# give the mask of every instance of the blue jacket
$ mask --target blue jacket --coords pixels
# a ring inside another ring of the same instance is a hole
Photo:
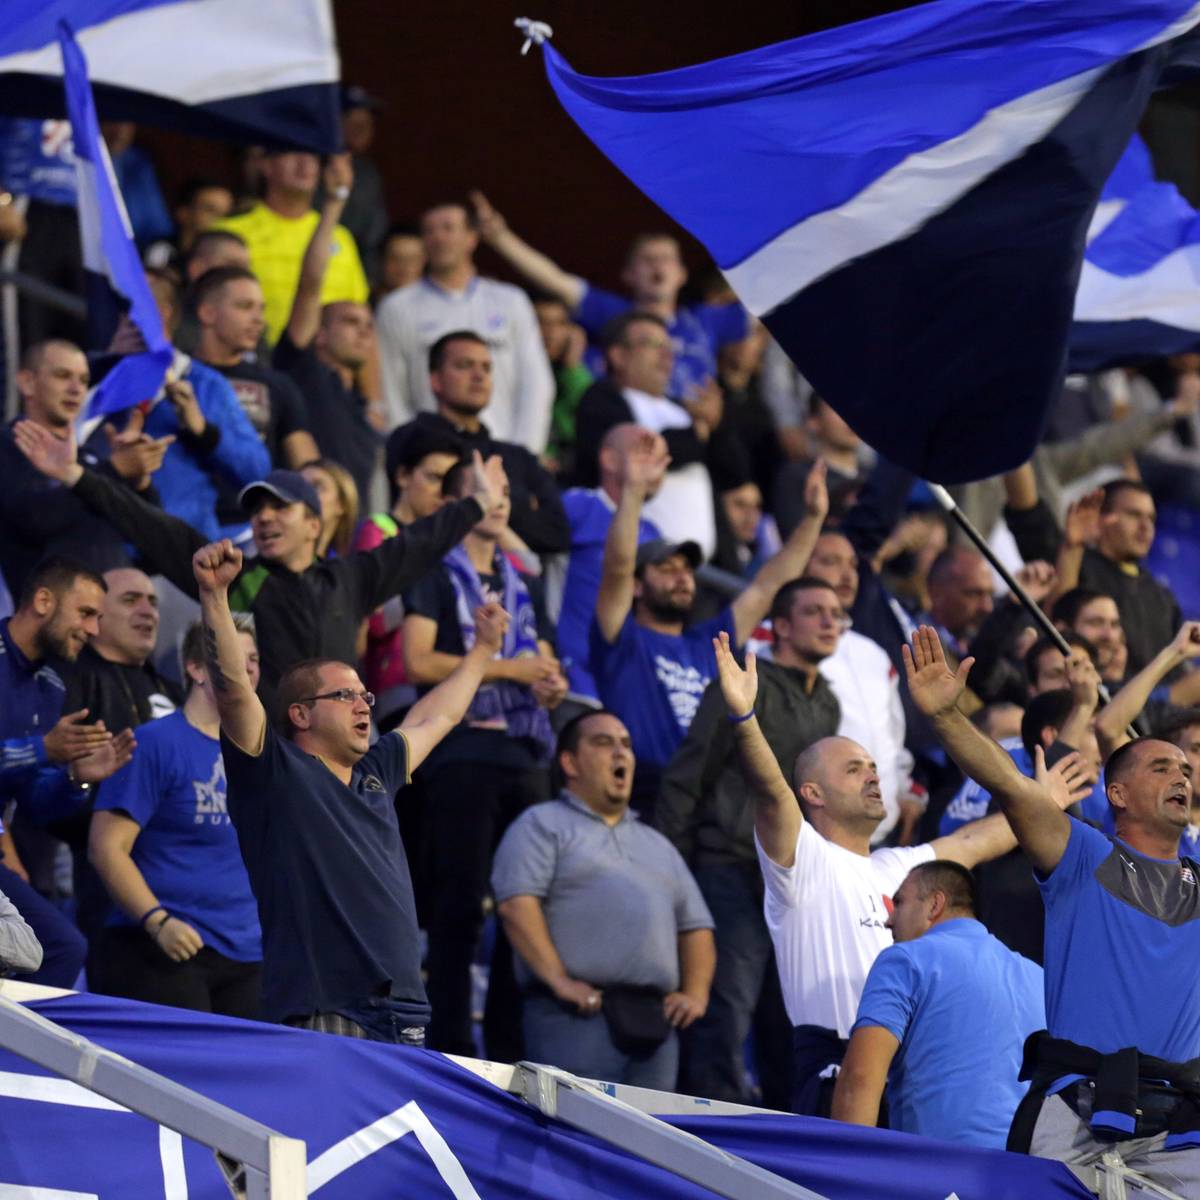
[[[201,440],[182,432],[173,405],[163,397],[151,408],[145,420],[144,432],[156,438],[172,434],[177,440],[168,449],[161,467],[152,477],[164,510],[188,523],[209,540],[216,540],[220,535],[216,512],[218,492],[215,476],[219,475],[237,489],[265,476],[271,468],[269,452],[242,409],[230,384],[220,373],[191,359],[182,376],[192,387],[209,426]],[[88,448],[107,459],[107,441],[101,429],[88,440]]]
[[[56,724],[62,714],[65,686],[57,672],[46,662],[31,662],[9,636],[9,619],[0,621],[0,806],[15,799],[37,824],[44,824],[68,816],[86,801],[86,792],[70,783],[66,769],[48,761],[44,745],[44,734]]]

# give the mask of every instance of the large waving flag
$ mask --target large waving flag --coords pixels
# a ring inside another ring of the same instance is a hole
[[[341,145],[338,85],[340,70],[330,0],[29,0],[6,3],[0,29],[0,112],[10,116],[52,117],[64,115],[62,76],[57,45],[56,22],[64,19],[74,29],[89,60],[98,106],[104,118],[166,125],[204,136],[333,152]]]
[[[704,243],[745,304],[759,315],[813,385],[872,445],[903,465],[944,484],[979,478],[1016,466],[1030,455],[1062,378],[1075,293],[1092,212],[1155,87],[1200,67],[1200,4],[1182,0],[939,0],[918,7],[689,68],[649,76],[606,79],[580,76],[548,42],[543,47],[548,77],[561,103],[596,145],[643,191]]]
[[[1135,136],[1106,186],[1091,226],[1076,302],[1070,342],[1070,367],[1084,371],[1200,349],[1200,216],[1172,184],[1156,181],[1149,153],[1141,139]]]
[[[64,22],[58,29],[77,176],[77,199],[84,265],[91,297],[103,289],[110,289],[141,333],[148,349],[143,353],[124,356],[102,381],[92,396],[89,410],[92,415],[116,412],[152,398],[159,390],[173,357],[154,298],[150,292],[106,147],[102,139],[88,78],[87,64],[70,28]]]

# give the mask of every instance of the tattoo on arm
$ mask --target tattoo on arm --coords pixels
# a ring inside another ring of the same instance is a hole
[[[224,692],[228,690],[229,684],[220,666],[218,645],[216,633],[206,621],[203,626],[204,640],[204,653],[206,665],[213,688],[215,692]]]

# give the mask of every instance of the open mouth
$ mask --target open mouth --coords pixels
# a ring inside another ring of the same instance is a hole
[[[356,733],[363,735],[369,735],[370,728],[370,724],[369,720],[361,720],[355,722],[353,727]]]
[[[629,767],[623,764],[613,768],[613,774],[615,779],[619,782],[623,782],[628,778],[629,772]]]

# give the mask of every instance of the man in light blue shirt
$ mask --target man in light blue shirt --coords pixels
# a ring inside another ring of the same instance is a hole
[[[1018,1081],[1025,1038],[1045,1026],[1042,969],[998,942],[977,920],[974,886],[970,873],[956,862],[936,860],[915,866],[896,893],[888,924],[897,943],[878,956],[868,976],[833,1098],[832,1117],[855,1124],[876,1125],[886,1079],[891,1129],[982,1147],[1004,1149],[1013,1114],[1027,1087]]]

